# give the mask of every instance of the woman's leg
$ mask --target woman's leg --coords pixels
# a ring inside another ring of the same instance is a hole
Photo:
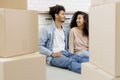
[[[89,52],[88,51],[84,51],[82,52],[77,52],[76,54],[82,57],[89,57]]]

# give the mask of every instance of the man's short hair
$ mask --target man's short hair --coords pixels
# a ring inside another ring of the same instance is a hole
[[[51,15],[53,19],[54,21],[55,19],[55,14],[60,14],[58,13],[62,10],[65,11],[65,10],[64,6],[60,5],[58,5],[50,7],[49,11],[49,15]]]

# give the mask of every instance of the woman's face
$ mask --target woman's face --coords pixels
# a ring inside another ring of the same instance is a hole
[[[83,15],[79,14],[77,17],[76,21],[77,25],[77,27],[83,27],[84,25],[84,20]]]

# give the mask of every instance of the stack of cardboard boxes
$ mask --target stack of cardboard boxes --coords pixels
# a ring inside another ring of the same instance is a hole
[[[120,0],[92,0],[92,5],[90,9],[89,15],[90,19],[89,18],[90,23],[89,30],[90,35],[89,38],[90,39],[89,42],[90,61],[90,62],[82,64],[82,80],[120,80],[120,46],[120,21]]]
[[[0,0],[0,8],[6,8],[19,9],[27,9],[28,3],[27,5],[28,1],[29,0]]]
[[[37,11],[26,10],[22,10],[22,9],[26,9],[24,6],[24,2],[26,2],[26,0],[19,0],[21,1],[21,5],[17,5],[20,4],[18,3],[20,1],[13,0],[0,0],[0,38],[0,80],[46,80],[46,65],[45,56],[39,54],[38,49],[38,15]],[[12,3],[9,4],[9,3],[11,1],[15,1],[17,2],[12,4]],[[12,8],[14,7],[11,5],[15,5],[14,8],[15,9],[9,9]],[[5,3],[1,5],[1,3]],[[23,7],[22,5],[23,3]],[[9,6],[8,8],[8,4]],[[19,7],[19,11],[18,9]]]

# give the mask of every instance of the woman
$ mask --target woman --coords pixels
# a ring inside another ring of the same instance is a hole
[[[88,41],[89,31],[88,33],[89,29],[88,31],[89,27],[88,14],[84,12],[80,11],[78,11],[74,13],[71,21],[70,26],[71,29],[69,35],[69,52],[74,53],[78,55],[85,56],[89,56],[88,49],[89,48],[88,45]]]

